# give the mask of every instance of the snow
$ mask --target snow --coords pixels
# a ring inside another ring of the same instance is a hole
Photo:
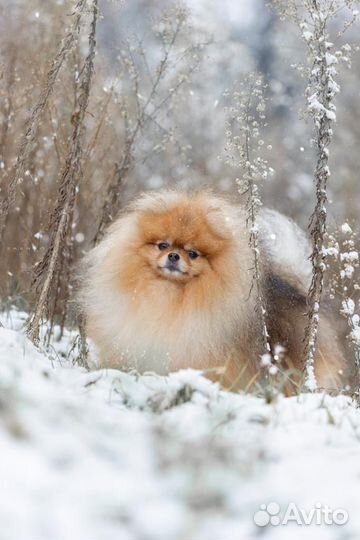
[[[326,115],[329,120],[336,121],[336,113],[332,110],[328,110],[330,109],[326,110]]]
[[[352,230],[349,224],[345,222],[345,223],[342,224],[341,229],[342,233],[345,235],[351,234],[352,232]]]
[[[358,262],[359,260],[359,255],[357,251],[352,251],[348,252],[344,252],[340,254],[340,259],[341,261],[354,262]]]
[[[335,55],[332,54],[327,52],[325,55],[325,58],[327,66],[328,66],[339,63]],[[329,42],[329,47],[331,47],[334,45],[330,43]]]
[[[342,312],[346,315],[353,315],[355,310],[355,305],[354,301],[350,298],[346,298],[348,299],[342,301]]]
[[[310,41],[313,37],[313,33],[309,31],[304,31],[303,34],[303,36],[306,41]]]
[[[313,365],[309,365],[307,368],[306,373],[305,387],[311,392],[315,392],[317,389],[317,383],[315,375],[315,373]]]
[[[54,341],[48,351],[36,350],[20,330],[25,314],[13,312],[1,318],[4,327],[0,327],[0,540],[7,540],[170,540],[252,540],[260,537],[266,540],[299,540],[316,536],[317,540],[356,539],[360,537],[359,488],[360,464],[360,411],[350,398],[343,396],[332,397],[316,393],[287,398],[281,397],[270,404],[253,395],[225,392],[196,371],[186,370],[163,377],[152,374],[139,375],[112,370],[87,371],[73,364],[74,357],[70,353],[72,334],[68,331],[64,338]],[[271,525],[261,528],[254,524],[253,517],[261,505],[277,503],[283,513],[291,502],[308,513],[318,504],[345,509],[350,518],[345,525]]]

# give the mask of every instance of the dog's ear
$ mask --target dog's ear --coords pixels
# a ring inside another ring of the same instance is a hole
[[[214,201],[207,209],[206,216],[209,225],[216,235],[220,236],[223,240],[230,240],[235,234],[239,234],[239,229],[240,217],[237,211],[230,205],[225,202],[219,201],[221,202]]]

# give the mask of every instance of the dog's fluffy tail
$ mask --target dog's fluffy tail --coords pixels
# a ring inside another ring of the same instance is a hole
[[[266,209],[260,210],[258,219],[260,239],[267,258],[273,267],[285,269],[286,273],[297,277],[301,282],[305,290],[309,287],[311,279],[311,273],[312,269],[309,257],[311,253],[311,245],[309,240],[304,231],[292,220],[274,210]]]

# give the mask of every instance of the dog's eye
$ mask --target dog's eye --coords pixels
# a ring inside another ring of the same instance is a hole
[[[169,243],[165,242],[160,242],[158,245],[158,247],[160,250],[164,250],[168,248],[169,247]]]
[[[197,251],[191,250],[189,252],[188,250],[188,255],[190,259],[197,259],[195,258],[199,257],[199,253],[195,252]]]

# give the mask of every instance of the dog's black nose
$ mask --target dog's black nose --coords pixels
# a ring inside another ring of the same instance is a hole
[[[168,260],[172,263],[177,262],[180,258],[179,254],[174,252],[172,252],[168,254]]]

